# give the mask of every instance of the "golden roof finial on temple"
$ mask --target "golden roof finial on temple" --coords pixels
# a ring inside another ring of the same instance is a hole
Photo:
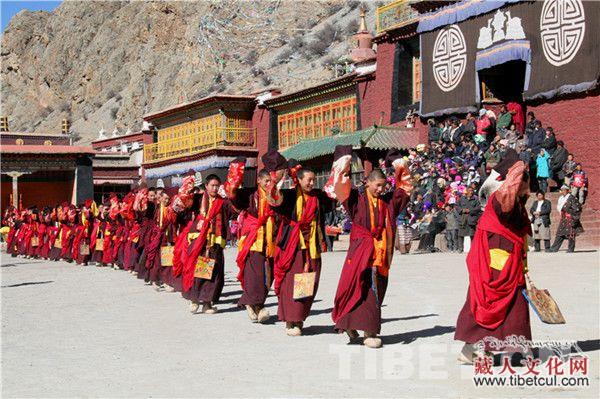
[[[361,8],[360,13],[360,24],[359,29],[357,33],[369,32],[368,31],[366,23],[366,10],[363,8]]]
[[[354,63],[361,62],[374,59],[376,56],[372,43],[373,42],[373,38],[372,34],[368,31],[366,24],[366,12],[363,8],[360,11],[360,25],[359,30],[353,37],[354,40],[356,40],[356,47],[352,49],[350,57]]]

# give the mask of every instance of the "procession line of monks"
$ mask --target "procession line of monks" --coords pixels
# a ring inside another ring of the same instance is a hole
[[[90,200],[78,207],[66,204],[41,210],[33,207],[21,212],[11,207],[5,212],[3,225],[10,227],[7,238],[7,252],[13,255],[113,267],[126,270],[160,290],[177,291],[190,302],[190,312],[215,313],[224,285],[224,249],[228,240],[229,220],[239,214],[242,220],[236,261],[239,271],[237,276],[243,291],[237,305],[246,309],[252,322],[265,323],[271,317],[264,304],[272,287],[278,299],[278,319],[284,322],[288,336],[300,336],[318,289],[325,230],[324,215],[341,202],[352,221],[350,244],[337,287],[332,315],[336,331],[346,332],[352,342],[358,342],[358,331],[364,331],[363,344],[368,347],[380,348],[381,306],[385,296],[393,253],[397,216],[407,206],[412,188],[410,171],[406,161],[398,150],[389,151],[385,163],[394,173],[396,186],[386,190],[386,175],[380,170],[371,171],[360,189],[352,187],[350,178],[351,146],[337,146],[331,174],[323,190],[315,189],[315,173],[273,150],[262,156],[264,169],[258,171],[256,188],[242,188],[246,159],[239,158],[231,162],[225,183],[216,175],[207,175],[202,188],[195,186],[193,170],[186,176],[179,188],[160,189],[140,187],[120,199],[115,195],[99,206]],[[489,199],[467,260],[470,277],[470,288],[457,324],[456,338],[467,342],[459,359],[468,363],[477,354],[472,345],[489,335],[501,338],[516,333],[531,338],[527,305],[514,294],[524,285],[523,268],[526,263],[522,238],[529,223],[523,223],[520,205],[525,193],[520,185],[527,173],[521,161],[512,160],[499,164],[500,174],[507,181]],[[507,253],[502,264],[486,254],[502,254]],[[287,174],[293,188],[280,188]]]

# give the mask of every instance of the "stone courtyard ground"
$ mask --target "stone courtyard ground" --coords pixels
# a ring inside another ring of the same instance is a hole
[[[235,279],[234,250],[226,250],[227,283],[216,315],[189,314],[187,304],[178,294],[155,291],[124,271],[2,256],[2,397],[426,397],[597,397],[599,389],[599,259],[597,251],[530,255],[531,276],[539,288],[548,288],[568,322],[563,325],[545,325],[532,313],[533,340],[576,341],[585,355],[589,356],[589,387],[483,388],[473,385],[473,366],[460,366],[455,359],[461,345],[453,340],[456,317],[465,300],[467,281],[464,254],[395,255],[383,311],[382,350],[368,350],[361,346],[347,345],[346,337],[334,333],[330,316],[340,268],[345,255],[343,251],[324,254],[321,282],[315,303],[302,337],[286,337],[282,324],[273,319],[269,325],[250,324],[245,312],[236,307],[241,288]],[[277,299],[271,295],[267,305],[272,314],[276,313]]]

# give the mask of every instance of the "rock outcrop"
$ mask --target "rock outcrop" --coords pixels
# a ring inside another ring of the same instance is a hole
[[[109,131],[116,127],[121,131],[140,128],[143,114],[214,93],[252,93],[268,86],[277,86],[285,92],[302,88],[334,77],[334,64],[344,64],[352,44],[349,39],[358,27],[359,6],[370,9],[369,16],[374,17],[374,3],[353,1],[253,1],[230,0],[219,2],[199,1],[195,2],[133,1],[129,2],[65,1],[52,12],[23,11],[14,16],[1,37],[1,114],[9,117],[11,131],[58,132],[62,118],[69,118],[82,143],[91,142],[102,127]]]

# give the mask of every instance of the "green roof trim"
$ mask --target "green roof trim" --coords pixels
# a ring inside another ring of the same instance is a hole
[[[414,148],[418,143],[418,131],[409,131],[394,127],[382,126],[373,126],[366,129],[357,131],[350,133],[344,133],[315,139],[305,140],[283,151],[282,155],[289,159],[291,158],[301,161],[312,159],[322,156],[333,154],[336,145],[352,145],[354,149],[367,148],[378,150],[386,150],[392,148]]]
[[[283,151],[282,155],[289,159],[292,158],[301,161],[315,158],[326,155],[333,154],[334,150],[337,145],[351,145],[355,148],[361,148],[363,144],[361,130],[353,133],[340,134],[314,139],[302,141],[295,145]]]

